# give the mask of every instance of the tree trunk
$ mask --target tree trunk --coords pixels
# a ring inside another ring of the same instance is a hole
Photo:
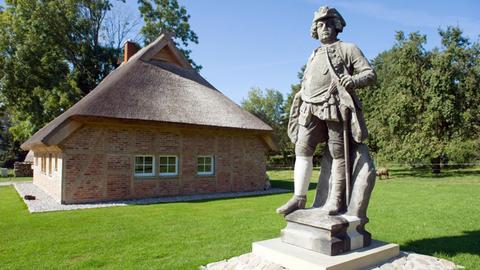
[[[433,173],[437,174],[441,172],[441,163],[440,165],[441,159],[440,155],[439,157],[436,157],[431,159],[431,163],[432,173]]]

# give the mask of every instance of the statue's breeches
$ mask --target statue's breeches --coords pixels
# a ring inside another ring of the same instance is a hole
[[[343,159],[344,157],[343,123],[334,121],[324,121],[313,115],[312,116],[308,124],[304,125],[299,125],[298,135],[298,139],[295,146],[295,154],[298,156],[313,156],[316,146],[320,143],[327,142],[331,154],[334,159]]]
[[[326,187],[329,191],[326,206],[331,211],[336,211],[345,210],[345,200],[344,196],[346,179],[345,160],[344,142],[343,133],[343,122],[329,121],[322,120],[313,115],[309,123],[307,126],[300,125],[299,128],[298,139],[295,150],[297,157],[302,156],[313,156],[317,144],[327,141],[328,151],[332,159],[331,166],[332,169],[331,174],[332,176],[329,185],[331,188]]]

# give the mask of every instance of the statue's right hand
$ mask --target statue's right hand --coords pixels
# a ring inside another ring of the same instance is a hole
[[[349,92],[354,90],[355,86],[355,84],[353,80],[352,76],[348,75],[343,75],[340,77],[340,81],[339,81],[342,86],[345,87],[346,90],[349,91]]]

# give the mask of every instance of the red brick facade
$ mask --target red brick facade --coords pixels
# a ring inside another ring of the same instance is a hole
[[[242,131],[234,131],[218,129],[141,126],[86,124],[67,138],[59,147],[62,151],[63,164],[62,169],[61,198],[56,198],[65,203],[75,203],[96,201],[129,199],[220,192],[259,190],[264,189],[266,166],[265,154],[268,148],[260,136]],[[139,177],[134,175],[134,159],[136,155],[154,155],[157,166],[159,155],[178,155],[178,176],[168,177],[160,176],[156,165],[155,176]],[[197,159],[198,155],[212,155],[215,160],[214,176],[197,176]]]

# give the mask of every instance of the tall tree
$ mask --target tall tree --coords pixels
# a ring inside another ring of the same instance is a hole
[[[140,31],[143,34],[145,45],[153,41],[164,31],[174,34],[174,42],[184,54],[192,65],[197,71],[201,69],[201,65],[196,64],[191,58],[191,50],[187,49],[190,42],[198,44],[198,37],[195,32],[191,28],[189,22],[190,17],[185,7],[179,5],[177,0],[138,0],[140,12],[144,20],[145,24]]]
[[[5,7],[0,7],[0,104],[8,117],[9,129],[14,141],[21,142],[29,138],[32,134],[71,106],[81,98],[95,88],[97,84],[117,66],[121,50],[120,45],[138,23],[138,19],[117,18],[111,11],[113,1],[105,0],[5,0]],[[145,24],[145,42],[153,40],[163,29],[176,35],[183,45],[187,46],[189,41],[197,43],[199,38],[190,29],[185,8],[181,7],[174,1],[154,1],[159,4],[154,7],[147,1],[141,1],[140,6]]]
[[[272,89],[267,89],[263,90],[259,88],[252,88],[248,93],[247,99],[242,100],[241,105],[243,108],[255,115],[271,126],[280,125],[283,120],[283,95],[279,91]]]
[[[102,42],[102,33],[105,29],[105,19],[112,6],[111,0],[68,0],[66,1],[54,0],[47,4],[55,11],[54,16],[50,16],[44,19],[49,26],[62,25],[62,27],[56,27],[52,32],[59,44],[62,44],[65,51],[66,60],[73,66],[72,75],[77,85],[82,92],[82,96],[87,94],[96,87],[97,84],[117,66],[120,49],[106,42]]]
[[[298,73],[297,72],[298,83],[294,84],[291,85],[291,89],[289,94],[288,95],[286,100],[285,101],[285,106],[284,104],[285,112],[285,116],[288,118],[293,100],[295,95],[300,91],[301,87],[301,82],[303,79],[304,73],[306,66],[307,65],[303,65]],[[288,120],[287,118],[285,122],[287,124],[288,124]]]
[[[0,95],[1,101],[12,125],[10,129],[16,141],[23,141],[44,124],[73,104],[79,98],[81,94],[74,77],[71,73],[71,67],[66,57],[66,51],[62,44],[58,42],[54,29],[64,27],[60,24],[51,24],[52,18],[63,11],[56,10],[54,2],[44,2],[20,0],[16,1],[6,0],[6,8],[0,15]]]
[[[479,139],[480,115],[476,105],[480,101],[478,91],[480,85],[478,55],[478,44],[471,45],[458,28],[450,28],[440,32],[443,47],[428,51],[424,48],[426,37],[417,33],[412,33],[407,37],[401,32],[397,32],[396,43],[392,49],[382,53],[374,59],[373,63],[377,73],[378,85],[360,92],[364,105],[364,110],[370,133],[369,145],[382,159],[413,163],[430,163],[434,172],[440,172],[439,162],[448,160],[456,162],[464,162],[478,157]]]
[[[108,47],[112,48],[118,51],[121,51],[123,43],[127,40],[131,40],[137,43],[141,43],[141,34],[137,31],[141,24],[142,24],[142,20],[141,16],[136,16],[124,8],[121,4],[116,7],[112,8],[110,12],[107,15],[104,21],[102,35],[105,44],[108,44]]]
[[[9,120],[4,111],[4,108],[0,106],[0,167],[5,167],[9,168],[13,167],[14,162],[23,158],[22,152],[19,146],[19,143],[14,141],[12,136],[8,129],[10,125]]]
[[[273,89],[267,89],[263,90],[259,88],[253,88],[248,92],[248,97],[241,102],[241,106],[245,109],[261,119],[273,128],[274,136],[274,140],[281,152],[285,149],[285,146],[288,142],[286,136],[286,130],[284,126],[284,101],[282,93]]]

